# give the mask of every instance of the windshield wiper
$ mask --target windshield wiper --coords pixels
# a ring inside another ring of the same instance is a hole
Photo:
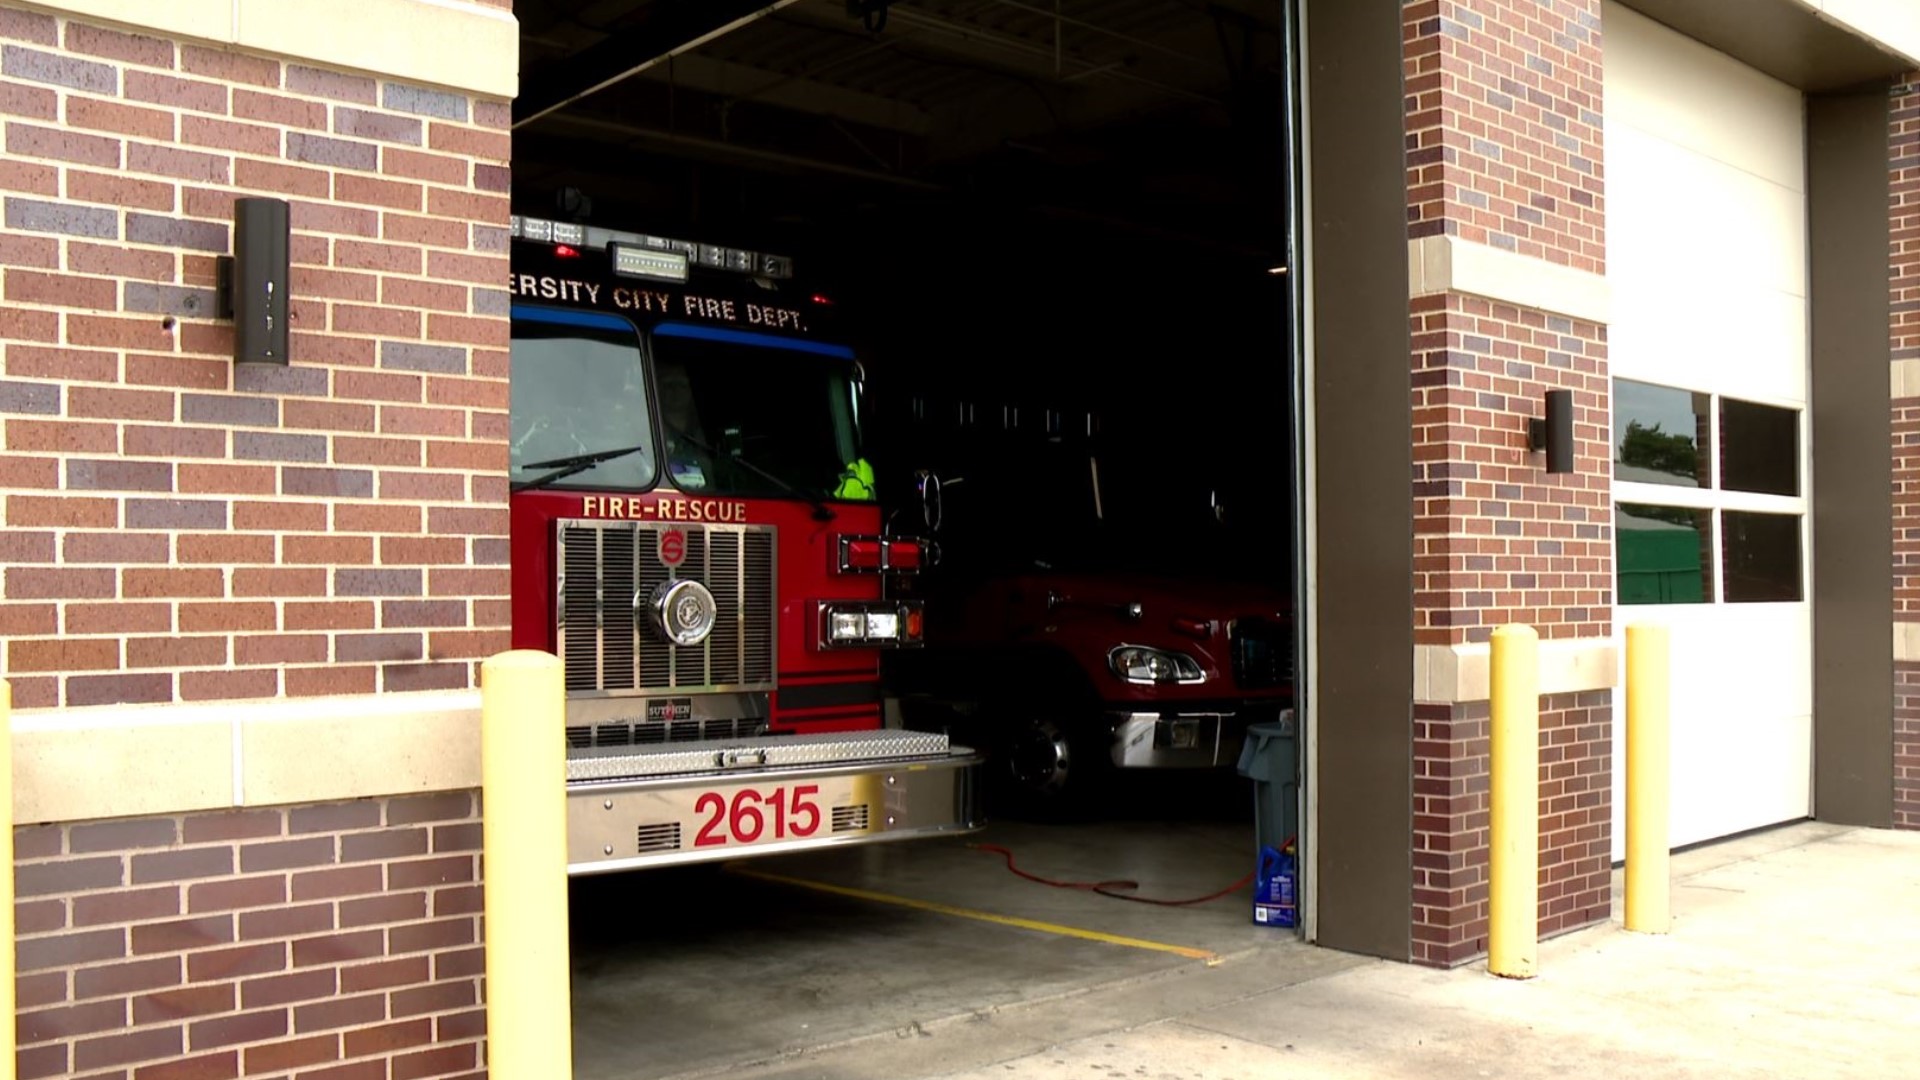
[[[532,469],[543,468],[556,468],[555,472],[510,486],[510,490],[515,492],[538,489],[608,461],[654,448],[651,442],[525,464],[522,468]]]
[[[820,521],[834,520],[838,515],[822,498],[805,490],[737,453],[724,453],[687,433],[675,425],[667,424],[669,433],[696,449],[717,459],[723,458],[735,462],[774,484],[787,493],[806,500],[814,510],[814,519]]]

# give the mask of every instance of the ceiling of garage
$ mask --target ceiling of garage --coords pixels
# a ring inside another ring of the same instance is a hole
[[[798,223],[852,207],[999,203],[1221,244],[1271,247],[1263,231],[1281,219],[1280,125],[1283,82],[1279,0],[815,0],[516,0],[522,31],[522,94],[516,105],[516,197],[525,213],[551,212],[556,193],[571,187],[589,194],[602,221],[619,206],[673,207],[689,226],[738,217]],[[864,3],[880,9],[865,16],[849,8]]]

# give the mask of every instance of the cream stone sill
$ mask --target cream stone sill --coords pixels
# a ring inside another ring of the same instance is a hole
[[[123,26],[151,34],[231,46],[276,57],[362,72],[379,77],[458,90],[499,99],[511,99],[518,93],[519,23],[509,11],[456,0],[79,0],[33,0],[26,6]]]
[[[1469,295],[1604,325],[1610,321],[1611,289],[1606,277],[1447,235],[1435,235],[1409,241],[1410,298],[1455,293]]]
[[[26,824],[179,813],[235,807],[312,803],[473,788],[480,784],[478,691],[402,693],[331,698],[15,711],[13,718],[14,822]]]
[[[1456,704],[1485,701],[1490,697],[1490,645],[1482,644],[1422,645],[1415,646],[1414,701],[1424,704]],[[1619,647],[1612,638],[1542,640],[1539,644],[1539,687],[1542,695],[1574,693],[1612,688],[1618,684]]]

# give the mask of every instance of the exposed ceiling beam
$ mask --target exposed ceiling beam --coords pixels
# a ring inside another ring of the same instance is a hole
[[[712,58],[702,54],[685,54],[675,57],[670,64],[658,64],[641,74],[647,79],[694,89],[737,101],[751,101],[829,117],[874,128],[924,137],[933,125],[928,113],[906,102],[835,86],[809,78],[815,71],[792,75]]]
[[[809,173],[929,195],[965,198],[976,205],[993,204],[1160,240],[1202,247],[1252,259],[1271,259],[1273,249],[1250,234],[1240,219],[1218,233],[1198,232],[1140,216],[1141,199],[1122,200],[1135,211],[1132,216],[1066,201],[1051,201],[1058,192],[1040,193],[1025,185],[999,190],[969,188],[774,151],[604,119],[568,114],[559,115],[541,129],[556,137],[562,132],[640,151],[654,151],[774,173],[787,172]],[[590,183],[589,177],[603,173],[608,182],[623,183],[629,166],[613,165],[614,157],[605,153],[581,158],[563,171],[575,181]],[[1185,202],[1175,197],[1154,202]],[[810,199],[807,206],[826,205]]]
[[[925,191],[945,190],[942,186],[899,174],[852,166],[700,136],[671,132],[610,119],[565,114],[554,117],[551,127],[620,142],[668,147],[715,160],[776,169],[794,169],[840,176],[848,179]]]
[[[1051,9],[1019,0],[992,0],[998,4],[1054,20],[1058,26],[1070,26],[1113,39],[1209,71],[1219,71],[1223,68],[1217,61],[1199,57],[1150,39],[1115,30],[1096,23],[1064,15],[1060,12],[1057,0]]]
[[[1115,67],[1072,56],[1062,56],[1055,48],[1032,42],[1016,36],[989,30],[907,9],[895,8],[890,15],[890,20],[952,36],[960,41],[976,42],[990,49],[1033,57],[1040,65],[1031,69],[1034,75],[1052,77],[1054,73],[1045,69],[1058,61],[1058,76],[1062,78],[1082,74],[1147,86],[1168,95],[1202,103],[1219,104],[1219,99],[1192,89],[1137,74],[1125,66]]]
[[[647,6],[637,22],[526,81],[513,105],[516,130],[601,90],[635,76],[668,59],[696,49],[736,29],[799,2],[795,0],[683,0]]]

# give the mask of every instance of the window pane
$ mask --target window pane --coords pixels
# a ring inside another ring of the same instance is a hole
[[[1674,604],[1711,602],[1712,596],[1711,565],[1711,511],[1624,503],[1617,505],[1615,517],[1617,591],[1619,604]]]
[[[1709,397],[1704,394],[1618,379],[1613,382],[1613,436],[1616,480],[1695,487],[1711,486],[1706,447],[1709,440]]]
[[[622,454],[562,479],[555,487],[593,487],[640,491],[653,486],[655,467],[648,395],[637,334],[624,320],[595,313],[558,312],[516,306],[511,331],[509,424],[511,477],[516,482],[531,481],[557,467],[552,462],[578,455],[634,447],[633,453]]]
[[[1724,549],[1724,588],[1727,602],[1796,602],[1803,598],[1801,564],[1801,516],[1725,511],[1723,515]]]
[[[1721,402],[1721,487],[1727,490],[1794,496],[1799,495],[1799,413],[1795,410],[1723,398]]]

